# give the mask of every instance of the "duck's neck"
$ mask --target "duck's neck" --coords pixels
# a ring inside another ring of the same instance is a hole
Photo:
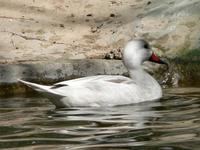
[[[129,70],[129,74],[130,76],[134,81],[135,82],[139,85],[146,87],[149,86],[154,86],[152,85],[156,86],[158,85],[159,87],[159,85],[155,79],[144,70],[143,69],[142,67],[139,67],[132,70]]]
[[[158,98],[162,97],[162,90],[160,86],[156,80],[144,70],[142,68],[139,68],[135,69],[129,71],[130,76],[137,86],[139,90],[137,90],[143,93],[141,94],[144,94],[143,98],[146,99],[160,99]]]

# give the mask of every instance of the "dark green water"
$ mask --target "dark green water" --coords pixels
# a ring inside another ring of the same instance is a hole
[[[47,99],[39,97],[28,97],[0,98],[0,149],[32,149],[37,150],[52,149],[63,150],[61,149],[71,150],[69,149],[100,150],[104,149],[107,150],[126,150],[130,149],[135,150],[200,150],[200,88],[181,88],[177,89],[171,89],[165,90],[165,95],[161,100],[111,108],[79,108],[59,109],[55,110],[54,107]]]

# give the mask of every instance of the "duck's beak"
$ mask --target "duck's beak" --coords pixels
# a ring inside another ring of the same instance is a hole
[[[149,61],[154,62],[159,64],[163,64],[167,65],[168,68],[168,63],[162,60],[153,52],[152,51],[151,58],[150,56]]]

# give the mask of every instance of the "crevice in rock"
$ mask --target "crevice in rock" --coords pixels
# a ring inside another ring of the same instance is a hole
[[[0,32],[9,33],[13,36],[17,36],[22,38],[26,40],[35,40],[45,42],[49,42],[55,44],[62,44],[66,45],[66,43],[59,42],[53,41],[55,42],[51,42],[45,39],[38,38],[34,37],[30,37],[23,35],[13,32],[9,31],[0,31]],[[12,43],[13,45],[13,40]]]

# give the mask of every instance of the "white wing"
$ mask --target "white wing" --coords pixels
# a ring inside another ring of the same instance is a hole
[[[97,76],[92,76],[80,78],[66,81],[64,81],[54,84],[54,86],[61,85],[81,85],[85,83],[94,82],[104,81],[106,82],[121,83],[125,83],[132,82],[133,80],[129,78],[122,76],[115,75],[117,76],[109,75],[99,75]]]
[[[137,86],[134,82],[133,80],[123,76],[115,76],[101,75],[99,76],[94,76],[71,80],[58,83],[52,86],[51,89],[58,93],[62,96],[64,96],[63,102],[65,102],[67,106],[109,106],[127,104],[132,103],[133,99],[138,100],[138,94],[137,89],[138,90]]]

